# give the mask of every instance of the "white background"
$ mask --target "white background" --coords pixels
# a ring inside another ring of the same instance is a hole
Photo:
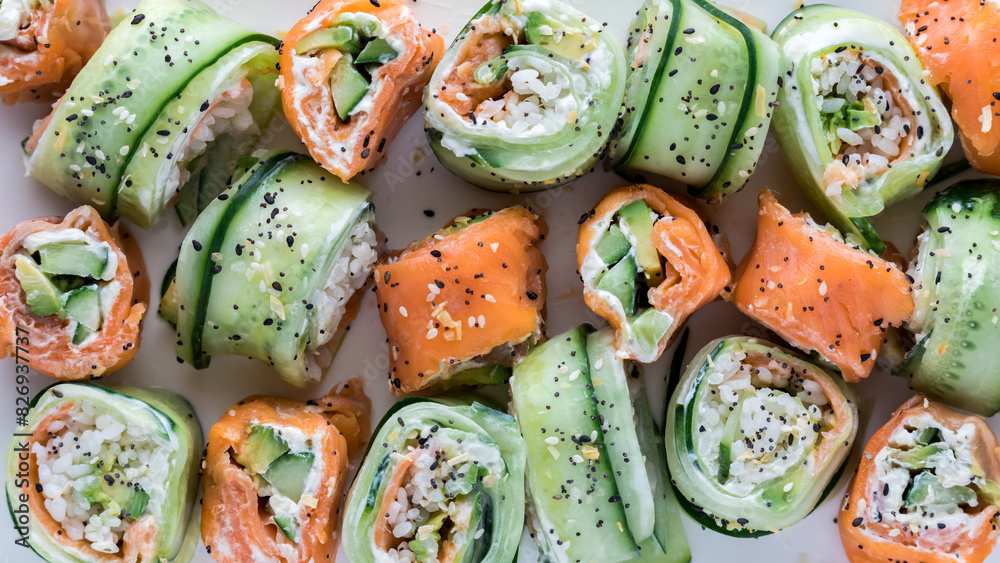
[[[576,221],[608,190],[626,183],[612,174],[595,172],[568,186],[525,197],[492,194],[466,184],[442,168],[426,145],[420,115],[413,117],[387,151],[387,161],[360,181],[376,191],[377,217],[391,248],[400,248],[442,226],[449,218],[475,207],[498,207],[518,203],[529,205],[547,220],[551,233],[542,246],[549,263],[548,334],[555,335],[582,322],[601,323],[583,304],[575,260]],[[272,394],[304,399],[320,396],[336,384],[352,377],[363,377],[374,407],[375,422],[393,401],[386,380],[388,357],[372,294],[368,293],[336,360],[321,383],[301,391],[283,383],[264,365],[241,357],[215,357],[209,370],[197,371],[175,360],[172,329],[155,314],[155,302],[146,318],[140,353],[126,368],[104,379],[103,383],[166,387],[184,394],[193,404],[206,431],[230,405],[251,394]],[[686,519],[685,523],[695,562],[741,561],[748,563],[835,563],[845,561],[834,517],[851,471],[847,471],[833,495],[807,519],[782,533],[755,540],[735,540],[703,529]],[[18,222],[38,216],[63,215],[75,206],[24,175],[20,143],[30,132],[33,121],[48,113],[43,104],[22,104],[15,107],[0,107],[0,232],[6,232]],[[756,193],[766,185],[779,192],[781,201],[793,211],[811,209],[797,187],[772,137],[749,187],[722,205],[703,210],[728,236],[737,260],[745,253],[752,241],[756,217]],[[289,28],[311,8],[314,0],[209,0],[217,11],[265,33],[280,33]],[[903,380],[877,372],[858,386],[863,423],[849,468],[855,467],[865,441],[910,394]],[[131,229],[142,245],[154,295],[158,295],[163,274],[175,257],[184,232],[172,210],[151,230]],[[716,301],[693,316],[688,358],[711,339],[728,334],[757,330],[732,305]],[[424,27],[433,27],[450,42],[469,18],[481,7],[480,0],[416,0],[411,4]],[[894,206],[875,225],[907,255],[921,221],[920,210],[933,191],[929,191],[914,200]],[[624,42],[627,26],[642,0],[568,0],[582,11],[605,22]],[[0,361],[0,437],[14,433],[14,360]],[[765,19],[771,29],[793,8],[794,0],[723,0],[726,4]],[[15,537],[6,509],[0,516],[0,561],[17,563],[41,561],[36,555],[13,544]],[[662,412],[668,351],[661,362],[647,369],[646,378],[655,416]],[[894,24],[898,0],[833,0],[835,4],[865,10]],[[298,143],[282,115],[267,131],[268,146],[298,147]],[[44,375],[32,373],[32,393],[53,382]],[[134,0],[109,0],[109,11],[134,8]],[[211,562],[202,547],[194,561]],[[434,218],[426,217],[423,210],[434,210]],[[956,159],[960,151],[952,151],[948,161]],[[1000,563],[1000,554],[988,560]]]

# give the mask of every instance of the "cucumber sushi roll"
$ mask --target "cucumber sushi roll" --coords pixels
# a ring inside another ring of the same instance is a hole
[[[860,423],[855,395],[842,379],[770,343],[746,337],[726,337],[706,345],[685,370],[667,404],[666,451],[672,478],[683,499],[682,506],[702,525],[730,536],[752,537],[782,530],[802,520],[819,504],[850,453]]]
[[[899,371],[917,391],[953,406],[987,416],[1000,412],[1000,369],[995,360],[995,344],[1000,336],[996,310],[1000,305],[1000,290],[995,281],[1000,275],[1000,248],[997,244],[1000,212],[1000,180],[973,180],[958,183],[938,194],[922,211],[927,222],[918,237],[913,260],[908,273],[913,281],[912,295],[915,309],[906,326],[912,332],[914,343]]]
[[[654,173],[688,184],[691,195],[710,202],[719,202],[744,187],[755,169],[766,140],[778,91],[780,56],[777,46],[762,30],[754,29],[707,0],[647,0],[640,8],[630,28],[627,46],[630,68],[625,91],[625,101],[619,117],[619,129],[610,145],[610,164],[628,176]]]
[[[359,448],[369,437],[370,402],[363,392],[363,380],[351,379],[345,386],[318,399],[305,403],[282,397],[252,396],[231,407],[210,429],[202,483],[201,537],[210,555],[217,563],[237,563],[264,561],[287,563],[333,561],[339,547],[341,511],[349,458],[360,453]]]
[[[667,563],[690,562],[690,553],[670,481],[662,443],[652,419],[647,398],[636,365],[616,358],[613,329],[596,332],[585,324],[558,336],[533,349],[514,369],[511,381],[512,407],[527,448],[528,527],[544,560],[558,562],[622,561],[636,558]]]
[[[117,224],[108,226],[93,208],[84,206],[72,211],[63,218],[49,217],[24,221],[0,239],[0,350],[12,356],[24,356],[24,348],[30,344],[30,366],[36,370],[59,380],[97,379],[124,366],[137,354],[140,343],[142,322],[149,299],[149,282],[141,252],[134,239]]]
[[[781,23],[772,35],[783,53],[782,85],[774,118],[774,132],[800,185],[840,231],[860,236],[868,247],[881,251],[883,243],[866,218],[880,213],[886,206],[919,193],[935,175],[952,144],[954,134],[951,119],[936,87],[929,83],[916,53],[902,34],[877,18],[830,5],[813,5],[796,10]]]
[[[191,219],[223,189],[238,158],[249,153],[278,104],[276,39],[253,32],[219,15],[198,0],[145,0],[116,26],[47,118],[39,120],[25,145],[27,173],[61,195],[81,204],[92,205],[108,220],[121,216],[147,229],[155,224],[165,209],[176,203],[183,222]]]
[[[621,105],[625,81],[625,64],[620,45],[601,23],[556,0],[491,0],[476,14],[445,53],[424,94],[424,115],[431,147],[444,166],[461,178],[484,189],[516,193],[548,189],[584,175],[603,155]]]
[[[355,563],[445,561],[449,562],[508,563],[515,559],[524,521],[524,479],[525,447],[512,417],[466,397],[440,397],[436,399],[412,398],[397,402],[381,420],[347,498],[344,541],[348,558]]]
[[[162,389],[112,388],[80,383],[59,383],[44,390],[32,399],[24,433],[11,439],[6,456],[6,498],[19,532],[35,552],[48,562],[89,563],[152,561],[190,561],[197,543],[196,526],[190,525],[195,503],[202,437],[199,423],[189,403],[181,397]]]
[[[176,351],[178,358],[201,370],[209,366],[211,355],[230,354],[249,356],[271,365],[282,379],[298,387],[319,379],[336,352],[348,324],[356,313],[361,293],[377,257],[376,225],[370,191],[358,184],[344,184],[304,155],[288,152],[267,152],[259,158],[241,159],[241,178],[216,198],[197,219],[183,241],[172,281],[167,284],[160,311],[177,329]]]
[[[617,356],[647,363],[657,360],[689,315],[704,305],[718,298],[731,282],[729,266],[697,213],[659,189],[648,185],[636,185],[616,189],[607,194],[580,225],[577,242],[577,264],[584,286],[584,297],[589,308],[609,322],[616,330]]]

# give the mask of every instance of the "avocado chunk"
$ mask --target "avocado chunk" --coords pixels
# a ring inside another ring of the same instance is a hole
[[[657,348],[660,341],[672,327],[675,319],[670,315],[651,307],[631,321],[631,325],[633,333],[640,347],[648,353],[654,352]]]
[[[80,345],[90,337],[94,332],[89,329],[85,326],[78,323],[74,331],[72,342],[75,345]]]
[[[940,431],[938,428],[930,426],[922,429],[916,437],[916,443],[919,445],[927,445],[932,444],[940,440]]]
[[[595,48],[597,43],[595,35],[589,31],[575,27],[569,26],[538,11],[533,11],[528,13],[525,31],[528,43],[538,45],[555,54],[574,60],[582,60]]]
[[[101,324],[101,314],[98,288],[94,283],[68,292],[63,297],[63,306],[59,317],[73,320],[91,331],[99,331]]]
[[[653,220],[650,209],[644,200],[637,200],[621,208],[618,213],[621,219],[627,226],[629,231],[635,239],[636,249],[635,251],[639,266],[641,266],[648,285],[653,288],[663,280],[664,276],[659,254],[655,247],[653,240]]]
[[[23,255],[18,255],[15,262],[15,275],[26,295],[26,303],[33,314],[43,317],[59,313],[62,309],[60,292],[51,282],[37,267],[33,260]]]
[[[273,428],[262,426],[252,426],[245,443],[241,451],[237,452],[234,458],[239,464],[249,469],[254,473],[263,474],[275,460],[289,451],[287,443],[277,435]]]
[[[472,225],[484,221],[494,214],[491,212],[472,217],[462,216],[456,218],[453,223],[444,229],[445,234],[450,235],[455,234]]]
[[[386,40],[379,38],[371,40],[358,55],[355,64],[367,64],[374,63],[383,64],[396,58],[399,54]]]
[[[368,81],[354,66],[350,55],[344,55],[335,65],[330,77],[331,89],[335,108],[339,117],[343,121],[347,120],[351,112],[365,96],[369,88]]]
[[[137,520],[144,512],[150,499],[149,495],[136,484],[125,482],[121,473],[109,473],[98,479],[98,488],[89,495],[93,502],[98,502],[107,509],[112,503],[118,505],[123,514]]]
[[[316,30],[299,39],[295,45],[296,53],[303,54],[318,50],[329,49],[334,49],[354,55],[361,51],[361,43],[359,35],[352,27],[344,25]]]
[[[165,287],[165,291],[161,299],[159,310],[160,316],[172,325],[176,326],[179,315],[179,298],[176,280],[171,280],[169,284]]]
[[[37,251],[40,257],[41,271],[51,275],[71,275],[85,278],[102,279],[108,260],[108,248],[104,246],[68,243],[51,243],[39,247]]]
[[[292,515],[275,515],[273,518],[275,523],[286,537],[293,542],[298,543],[299,539],[299,526],[297,518]]]
[[[314,464],[314,454],[307,452],[299,452],[297,453],[287,453],[279,457],[272,463],[263,476],[278,492],[296,502],[300,500],[306,485],[306,480]]]
[[[491,84],[503,79],[506,75],[509,69],[505,57],[502,56],[481,64],[475,71],[473,77],[476,82],[480,84]]]
[[[631,245],[626,237],[622,232],[618,225],[612,225],[607,233],[606,232],[597,243],[595,249],[599,257],[609,266],[616,264],[630,251]]]
[[[931,458],[942,451],[941,448],[935,445],[929,445],[893,454],[892,458],[900,464],[912,469],[922,469],[926,467]]]
[[[945,487],[937,476],[929,471],[922,471],[913,480],[905,496],[904,501],[904,506],[922,506],[956,504],[969,504],[976,501],[977,495],[971,488],[963,486]]]
[[[448,514],[444,512],[438,512],[425,524],[417,529],[414,540],[410,541],[410,547],[414,554],[418,562],[425,561],[438,555],[439,547],[441,541],[441,537],[440,533]]]
[[[637,268],[635,259],[630,256],[626,256],[599,279],[596,288],[610,293],[619,299],[627,316],[635,313],[636,296],[636,282]]]

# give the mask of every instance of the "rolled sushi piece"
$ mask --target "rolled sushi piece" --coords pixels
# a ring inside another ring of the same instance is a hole
[[[924,66],[930,71],[929,82],[940,87],[950,100],[951,114],[958,126],[960,138],[966,157],[978,171],[1000,176],[1000,114],[994,105],[998,98],[993,94],[1000,91],[1000,75],[996,71],[995,61],[1000,60],[1000,44],[995,43],[993,30],[1000,28],[1000,8],[994,3],[975,0],[951,0],[947,2],[936,2],[928,0],[904,0],[900,5],[899,20]],[[950,39],[961,36],[961,42]]]
[[[377,235],[371,191],[357,184],[342,184],[305,155],[276,151],[242,161],[243,176],[214,200],[199,217],[183,240],[174,275],[161,302],[161,314],[177,327],[176,351],[178,358],[201,370],[208,367],[212,355],[233,354],[252,357],[272,366],[284,381],[299,387],[318,380],[333,358],[349,323],[356,315],[361,292],[377,259]]]
[[[189,561],[197,543],[196,526],[190,526],[195,504],[202,438],[199,422],[189,403],[178,395],[162,389],[110,388],[85,383],[58,383],[40,392],[31,401],[26,427],[12,438],[7,450],[5,485],[8,505],[22,539],[43,559],[50,562],[102,563],[113,561]]]
[[[684,509],[705,527],[734,537],[754,537],[780,531],[804,519],[823,499],[851,451],[859,423],[857,400],[849,386],[839,377],[771,343],[747,337],[726,337],[707,344],[687,367],[667,403],[666,453],[672,478],[681,496]]]
[[[25,101],[51,101],[61,95],[99,47],[111,26],[103,0],[12,0],[0,7],[0,96],[7,105]]]
[[[584,296],[588,307],[605,319],[616,329],[617,357],[648,363],[658,359],[689,315],[727,290],[731,279],[729,266],[697,213],[658,188],[640,184],[616,189],[607,194],[580,225],[577,242],[577,264],[584,286]]]
[[[664,447],[652,418],[636,364],[616,358],[613,329],[594,333],[591,327],[583,325],[557,336],[537,347],[515,367],[511,381],[512,407],[527,448],[527,479],[529,498],[527,525],[544,560],[558,562],[615,561],[631,560],[687,563],[691,555],[667,471]]]
[[[751,248],[737,267],[732,301],[742,312],[776,333],[795,347],[808,353],[815,353],[830,367],[839,370],[847,381],[855,383],[870,375],[890,327],[900,327],[914,312],[910,281],[902,268],[865,249],[859,240],[849,233],[843,234],[830,225],[819,225],[806,213],[792,214],[780,204],[770,190],[760,192],[757,233]]]
[[[360,453],[359,448],[369,437],[370,402],[363,392],[363,381],[353,378],[339,390],[333,390],[327,396],[305,403],[282,397],[252,396],[231,407],[210,430],[202,484],[204,494],[201,517],[201,538],[211,557],[219,563],[242,563],[250,561],[271,561],[285,563],[335,560],[338,547],[342,504],[349,458]]]
[[[345,516],[345,550],[352,562],[391,561],[410,563],[429,561],[507,563],[515,559],[524,521],[524,479],[525,447],[513,418],[467,397],[443,396],[435,399],[409,398],[394,404],[379,424],[364,461],[348,495]]]
[[[908,274],[913,280],[914,313],[905,326],[913,335],[913,345],[897,373],[907,378],[911,387],[935,400],[985,416],[991,416],[1000,410],[1000,372],[990,354],[993,344],[1000,335],[995,309],[1000,307],[1000,289],[992,282],[1000,273],[1000,248],[991,243],[997,239],[1000,211],[1000,180],[972,180],[955,184],[938,194],[924,209],[925,226],[917,238],[917,244]]]
[[[239,157],[249,153],[278,105],[276,39],[254,32],[216,13],[198,0],[145,0],[118,24],[48,117],[38,122],[25,146],[27,172],[57,193],[81,204],[92,205],[108,220],[121,216],[147,229],[155,224],[165,209],[179,202],[182,221],[190,220],[223,189]]]
[[[610,162],[618,171],[633,177],[652,172],[688,184],[691,195],[710,202],[719,202],[744,187],[755,169],[766,140],[779,87],[780,55],[776,44],[767,35],[706,0],[647,0],[640,8],[631,25],[627,48],[630,66],[617,134],[610,145]]]
[[[389,387],[398,395],[428,388],[505,382],[510,375],[510,367],[541,339],[544,319],[546,260],[537,245],[548,232],[543,220],[526,208],[517,206],[496,211],[474,210],[456,218],[444,228],[385,260],[375,268],[374,277],[378,311],[387,336],[390,355]]]
[[[444,42],[435,32],[422,29],[405,0],[323,0],[288,32],[280,49],[282,103],[286,116],[314,159],[346,182],[359,173],[372,169],[383,157],[386,144],[390,143],[403,125],[420,107],[423,91],[444,51]]]
[[[0,340],[0,348],[5,354],[24,359],[35,370],[60,380],[97,379],[126,365],[138,353],[143,318],[149,299],[149,282],[139,245],[119,224],[107,225],[93,207],[83,206],[72,211],[63,218],[53,217],[33,219],[20,223],[0,239]]]
[[[917,394],[901,405],[868,442],[853,481],[846,495],[837,519],[844,548],[850,563],[871,563],[887,561],[919,561],[927,563],[982,563],[991,553],[996,543],[996,520],[1000,511],[1000,444],[986,421],[979,417],[955,411]]]
[[[517,193],[544,190],[573,180],[589,171],[603,155],[614,126],[623,96],[626,70],[620,45],[600,22],[557,0],[491,0],[473,17],[445,53],[424,94],[424,114],[430,146],[443,165],[465,181],[488,190]]]
[[[840,231],[860,236],[866,247],[881,252],[885,246],[866,218],[879,214],[885,207],[919,193],[936,173],[953,142],[953,125],[936,87],[928,82],[919,58],[904,36],[882,21],[862,13],[827,5],[811,5],[792,12],[772,34],[783,55],[783,77],[772,127],[788,162],[806,193]]]

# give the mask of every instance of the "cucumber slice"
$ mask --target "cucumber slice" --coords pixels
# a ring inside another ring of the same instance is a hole
[[[99,330],[101,323],[101,312],[99,300],[99,292],[96,285],[88,285],[72,291],[63,296],[63,310],[59,317],[73,319],[91,331]]]
[[[643,268],[643,272],[649,286],[654,287],[660,283],[664,277],[659,254],[653,242],[653,220],[650,209],[644,200],[637,200],[619,209],[619,215],[636,241],[636,257],[639,265]]]
[[[354,67],[350,56],[345,55],[335,65],[330,77],[331,89],[335,108],[340,119],[345,122],[352,111],[365,96],[370,86],[368,80]]]
[[[904,505],[909,507],[916,506],[926,506],[956,504],[971,504],[976,502],[978,496],[971,488],[963,486],[945,487],[937,476],[929,471],[923,471],[914,478],[904,500]]]
[[[15,275],[26,295],[26,303],[33,314],[43,317],[59,313],[62,309],[60,292],[52,283],[37,267],[31,259],[20,254],[15,261]]]
[[[649,308],[631,321],[631,328],[634,340],[644,352],[653,353],[657,350],[661,339],[671,330],[675,321],[674,317],[665,312],[659,311],[653,308]]]
[[[358,55],[355,64],[369,64],[373,63],[384,64],[396,58],[399,54],[385,39],[378,38],[370,41]]]
[[[39,247],[37,251],[41,260],[41,271],[51,275],[71,275],[85,278],[102,279],[108,260],[108,248],[103,246],[69,243],[51,243]]]
[[[478,67],[474,73],[474,80],[480,84],[491,84],[504,78],[509,69],[503,56],[497,58],[482,64]]]
[[[80,345],[90,337],[94,332],[89,329],[85,326],[83,324],[77,323],[73,336],[72,341],[73,345]]]
[[[621,230],[617,225],[612,225],[609,230],[596,244],[595,249],[599,257],[609,266],[616,264],[627,254],[631,248],[631,244]]]
[[[306,480],[312,469],[315,456],[309,452],[300,452],[298,453],[287,453],[279,457],[272,462],[263,476],[269,483],[283,495],[298,503],[305,490]]]
[[[120,476],[110,475],[105,475],[98,481],[100,492],[97,496],[99,502],[106,507],[111,502],[116,503],[127,516],[137,519],[142,515],[148,504],[150,497],[148,493],[125,482]]]
[[[593,34],[587,30],[567,25],[566,22],[554,19],[539,11],[530,11],[528,15],[525,27],[525,32],[528,43],[538,45],[547,50],[571,60],[583,60],[597,45],[597,41]]]
[[[361,42],[357,31],[351,26],[343,25],[330,28],[319,29],[299,39],[294,46],[296,53],[301,54],[323,49],[335,49],[345,53],[356,55],[361,51]]]
[[[636,285],[637,268],[635,259],[630,256],[626,256],[598,280],[595,288],[611,293],[620,301],[626,315],[634,315],[635,309],[637,292]]]
[[[276,434],[273,428],[262,426],[252,426],[245,445],[242,451],[236,454],[235,459],[239,464],[258,474],[265,473],[274,461],[289,451],[289,445]]]
[[[298,543],[299,541],[299,524],[297,518],[292,515],[275,515],[273,518],[275,523],[284,535],[293,542]]]

